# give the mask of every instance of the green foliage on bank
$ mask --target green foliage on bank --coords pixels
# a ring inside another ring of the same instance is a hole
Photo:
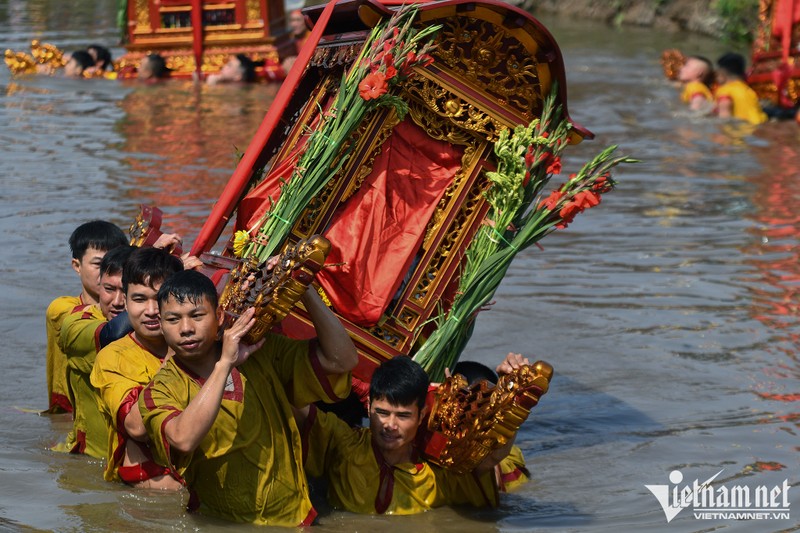
[[[759,0],[717,0],[715,5],[716,9],[723,21],[723,30],[725,38],[733,43],[746,44],[751,43],[758,25],[758,16]]]

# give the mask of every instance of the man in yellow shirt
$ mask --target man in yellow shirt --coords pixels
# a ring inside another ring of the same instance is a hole
[[[298,341],[271,334],[252,346],[240,344],[241,338],[254,326],[253,309],[248,309],[224,334],[222,343],[217,342],[222,317],[213,283],[195,270],[173,274],[159,289],[158,296],[162,332],[174,355],[140,395],[139,406],[156,458],[186,484],[190,491],[190,508],[225,519],[264,525],[296,526],[310,523],[316,515],[310,501],[302,460],[301,438],[291,409],[319,400],[332,402],[349,394],[350,370],[357,364],[357,352],[345,329],[311,287],[301,299],[319,336],[312,341]]]
[[[699,111],[710,112],[713,105],[713,96],[710,88],[714,80],[714,73],[711,63],[707,58],[700,56],[689,56],[681,68],[678,75],[678,79],[683,85],[683,89],[681,95],[681,100],[688,105],[692,111]]]
[[[403,355],[382,363],[374,373],[370,383],[370,428],[353,429],[333,415],[319,411],[313,405],[296,414],[302,430],[306,474],[312,477],[324,476],[327,480],[329,501],[334,507],[364,514],[415,514],[444,505],[467,504],[478,507],[498,505],[498,488],[494,467],[509,454],[512,442],[493,453],[471,473],[457,474],[430,463],[420,457],[415,446],[417,431],[425,416],[424,405],[429,386],[428,374],[415,362]],[[513,359],[510,354],[504,363],[509,369],[523,363],[523,358]]]
[[[734,118],[746,121],[755,125],[760,124],[767,121],[767,117],[760,105],[757,94],[746,84],[745,63],[744,57],[736,53],[727,53],[719,58],[717,62],[717,77],[719,85],[715,93],[715,97],[717,113],[720,118]]]
[[[69,244],[72,256],[72,267],[81,280],[82,290],[79,296],[61,296],[54,299],[49,305],[46,312],[46,336],[47,340],[46,365],[48,396],[48,411],[52,413],[72,412],[73,408],[68,394],[67,377],[67,363],[65,355],[58,345],[62,323],[75,307],[96,304],[98,300],[100,262],[108,250],[127,244],[128,240],[122,230],[112,223],[100,220],[95,220],[81,225],[73,231],[69,238]]]
[[[59,344],[67,358],[67,379],[74,410],[73,432],[67,437],[67,442],[54,448],[59,451],[65,450],[71,453],[84,453],[96,458],[105,458],[106,429],[104,420],[99,410],[96,393],[90,382],[89,377],[101,342],[100,337],[109,320],[113,319],[125,311],[125,302],[122,287],[122,268],[134,248],[126,245],[114,249],[105,254],[100,265],[100,281],[98,297],[99,301],[96,305],[79,306],[65,319],[60,332]]]
[[[181,261],[163,249],[143,248],[132,252],[122,271],[122,284],[129,321],[133,331],[102,349],[97,355],[90,378],[99,396],[99,407],[106,424],[107,443],[104,455],[107,461],[104,477],[107,481],[122,481],[138,488],[181,489],[181,484],[169,474],[168,470],[154,462],[137,402],[142,388],[148,384],[162,366],[168,354],[168,348],[161,331],[158,306],[156,295],[164,280],[172,274],[184,270]]]

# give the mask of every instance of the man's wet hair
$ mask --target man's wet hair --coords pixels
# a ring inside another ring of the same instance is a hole
[[[498,377],[494,370],[483,364],[475,361],[459,361],[453,369],[452,374],[460,374],[465,377],[469,385],[471,385],[481,380],[485,380],[493,384],[497,383]]]
[[[746,77],[745,66],[746,65],[744,56],[734,52],[730,52],[721,56],[717,61],[718,68],[722,69],[735,76],[743,79]]]
[[[72,53],[70,57],[81,67],[81,70],[84,70],[90,67],[94,66],[95,62],[91,55],[87,51],[83,50],[79,50]]]
[[[180,259],[172,255],[164,249],[149,247],[136,249],[129,258],[123,270],[122,285],[126,294],[129,284],[135,284],[146,285],[153,289],[158,284],[164,282],[170,275],[183,270],[183,264]]]
[[[126,263],[133,252],[138,249],[136,247],[126,244],[112,249],[105,254],[100,265],[100,276],[115,275],[123,272]]]
[[[237,54],[236,57],[240,63],[240,67],[242,74],[242,81],[248,83],[253,83],[256,79],[256,63],[244,54]]]
[[[415,403],[421,410],[424,405],[430,381],[428,376],[419,364],[406,356],[398,356],[382,363],[374,372],[370,382],[370,402],[377,400],[384,400],[394,406],[403,406]]]
[[[104,70],[113,69],[113,61],[112,56],[110,50],[106,47],[101,45],[95,44],[87,46],[87,50],[95,50],[96,59],[94,64],[99,67],[98,63],[102,63],[102,67]]]
[[[108,251],[123,245],[127,245],[129,240],[121,229],[114,224],[103,220],[94,220],[80,225],[71,234],[68,241],[71,250],[72,258],[81,260],[85,254],[87,249],[91,247],[101,251]]]
[[[181,303],[190,302],[197,303],[203,300],[208,301],[215,310],[218,304],[218,296],[213,282],[206,276],[199,272],[192,270],[185,270],[173,274],[164,281],[159,290],[157,296],[159,307],[163,306],[167,299],[172,298]]]
[[[148,55],[145,59],[154,77],[159,79],[168,77],[171,71],[172,70],[167,67],[165,59],[161,55],[153,53]]]

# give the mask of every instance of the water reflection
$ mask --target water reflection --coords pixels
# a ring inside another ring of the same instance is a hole
[[[261,122],[278,88],[276,84],[209,86],[187,82],[169,82],[148,86],[135,86],[120,103],[125,115],[116,128],[124,140],[117,148],[122,154],[122,164],[126,167],[130,185],[123,194],[135,201],[159,206],[165,211],[164,228],[184,234],[186,243],[194,236],[210,211],[213,199],[217,198],[234,169],[240,153],[244,151]]]
[[[781,421],[781,430],[797,436],[800,425],[800,411],[796,402],[800,401],[800,336],[798,332],[800,303],[800,214],[797,210],[800,200],[797,181],[800,164],[800,137],[795,124],[774,124],[763,133],[767,144],[754,152],[766,171],[749,178],[755,189],[752,200],[755,208],[752,218],[757,225],[752,231],[752,243],[742,249],[747,257],[746,262],[753,267],[752,274],[744,279],[752,296],[751,316],[766,326],[772,334],[765,349],[768,355],[760,376],[755,378],[755,392],[760,398],[777,402],[776,412],[766,423],[776,419]],[[771,471],[784,467],[781,463],[771,461]],[[794,142],[786,142],[794,136]]]

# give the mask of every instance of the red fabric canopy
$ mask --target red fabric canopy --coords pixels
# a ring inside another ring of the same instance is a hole
[[[340,207],[325,235],[332,242],[332,250],[326,262],[328,266],[317,277],[337,312],[343,317],[359,325],[368,326],[377,323],[401,284],[423,242],[427,225],[437,205],[461,166],[462,148],[429,137],[410,120],[406,119],[396,127],[375,160],[372,171],[356,194]]]

